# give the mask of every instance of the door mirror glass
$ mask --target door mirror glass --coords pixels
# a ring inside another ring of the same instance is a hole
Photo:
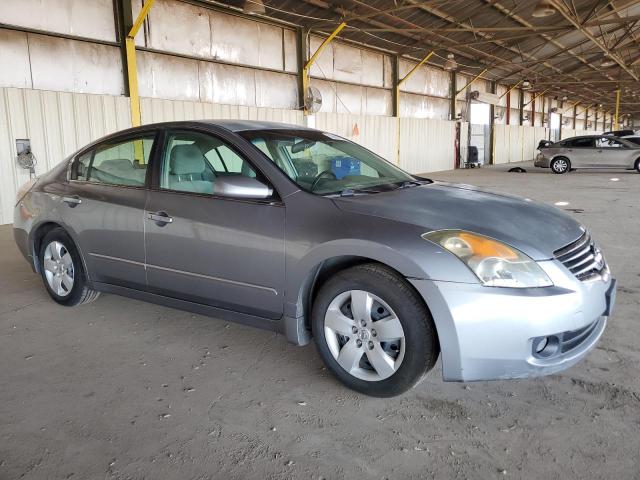
[[[217,178],[215,182],[214,193],[220,196],[251,199],[265,199],[271,197],[273,193],[273,189],[256,179],[252,177],[237,175],[232,176],[222,176]]]

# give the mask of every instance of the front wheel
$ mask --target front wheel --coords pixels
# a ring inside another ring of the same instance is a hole
[[[550,166],[552,171],[557,174],[563,174],[569,172],[571,169],[570,161],[567,158],[561,157],[552,160]]]
[[[312,325],[315,343],[324,362],[336,377],[349,388],[371,396],[388,397],[400,394],[413,387],[435,364],[439,351],[437,333],[431,316],[418,294],[404,279],[388,268],[375,264],[365,264],[342,271],[328,281],[321,289],[314,303],[312,315]]]
[[[640,172],[640,158],[636,160],[634,167],[639,174]]]

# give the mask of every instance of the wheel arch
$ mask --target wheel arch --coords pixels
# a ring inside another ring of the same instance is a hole
[[[303,268],[304,272],[295,282],[288,283],[290,287],[287,304],[285,308],[285,316],[292,320],[296,318],[297,334],[293,339],[288,333],[289,340],[295,343],[305,344],[311,339],[311,314],[313,302],[322,286],[334,275],[339,272],[357,265],[371,263],[380,265],[388,269],[404,279],[411,278],[426,278],[421,268],[410,259],[395,252],[391,255],[387,246],[382,251],[370,244],[371,249],[358,248],[342,253],[328,254],[309,262],[301,261],[301,263],[309,265]],[[429,307],[418,291],[415,291],[429,312]],[[300,328],[307,332],[306,337],[302,340],[300,333]],[[416,289],[407,281],[408,288]]]
[[[29,248],[31,249],[33,261],[33,266],[36,272],[40,274],[40,264],[39,257],[43,239],[51,230],[58,228],[64,230],[71,239],[80,256],[84,270],[89,281],[90,277],[87,267],[84,253],[78,242],[74,233],[60,222],[50,220],[48,221],[44,221],[32,229],[29,242]]]

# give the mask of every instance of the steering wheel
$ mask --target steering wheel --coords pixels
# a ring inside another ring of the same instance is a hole
[[[334,178],[332,179],[337,180],[337,178],[335,174],[330,170],[325,170],[317,174],[312,183],[310,189],[312,191],[314,191],[318,184],[321,179],[325,177]]]

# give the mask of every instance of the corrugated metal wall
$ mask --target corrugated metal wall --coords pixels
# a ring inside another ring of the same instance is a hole
[[[455,122],[438,120],[406,118],[401,118],[400,139],[400,167],[414,174],[454,169],[455,165]]]
[[[494,164],[501,164],[532,160],[536,157],[538,141],[548,138],[548,129],[545,127],[541,127],[509,125],[495,125],[494,130]]]
[[[16,192],[20,185],[29,180],[29,172],[17,167],[15,139],[27,138],[31,140],[32,150],[37,160],[36,174],[41,174],[49,170],[65,157],[86,144],[106,134],[130,127],[129,99],[121,96],[95,95],[11,88],[0,88],[0,173],[0,224],[11,223]]]
[[[362,145],[395,164],[397,156],[397,119],[393,117],[328,113],[317,113],[315,121],[315,128],[337,134]]]
[[[208,119],[233,119],[270,121],[300,125],[304,122],[303,113],[299,110],[292,110],[232,105],[226,105],[198,102],[141,98],[141,106],[142,122],[145,124],[169,121]]]

